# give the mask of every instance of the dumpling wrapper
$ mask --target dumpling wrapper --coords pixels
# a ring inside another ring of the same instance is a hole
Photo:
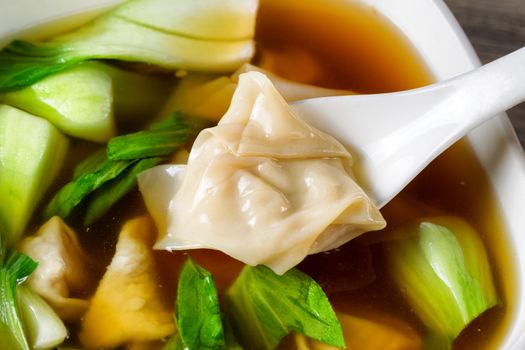
[[[381,229],[386,225],[380,213],[350,175],[351,156],[345,148],[332,137],[308,125],[294,114],[266,76],[258,72],[242,73],[230,107],[217,126],[201,132],[193,145],[187,165],[158,166],[139,175],[139,186],[148,208],[159,228],[160,238],[155,245],[156,249],[178,250],[201,248],[217,249],[249,265],[265,264],[280,275],[301,262],[307,255],[336,248],[364,232]]]
[[[39,263],[37,269],[33,272],[28,280],[30,287],[48,302],[62,319],[68,321],[78,320],[86,311],[89,305],[88,300],[70,297],[73,293],[81,294],[88,288],[92,281],[88,267],[88,258],[81,248],[74,231],[65,224],[59,217],[55,216],[46,222],[35,235],[25,238],[20,245],[20,250]]]
[[[153,223],[149,217],[139,217],[126,222],[119,235],[115,253],[91,301],[90,307],[82,320],[82,327],[79,337],[83,346],[87,348],[113,348],[126,343],[145,343],[165,338],[175,331],[172,306],[166,301],[159,284],[158,273],[151,248],[156,236],[156,231]]]

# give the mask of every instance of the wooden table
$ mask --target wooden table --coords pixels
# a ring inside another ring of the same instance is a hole
[[[485,63],[525,46],[525,0],[445,0],[463,28],[481,59]],[[525,102],[508,112],[523,147],[525,147]]]

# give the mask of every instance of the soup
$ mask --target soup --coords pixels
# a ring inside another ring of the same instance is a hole
[[[253,63],[290,80],[328,88],[349,90],[359,93],[373,93],[395,91],[423,86],[433,81],[432,76],[411,46],[394,27],[372,9],[357,3],[349,3],[336,0],[286,1],[262,0],[258,14],[255,37],[257,48]],[[515,287],[512,283],[513,266],[508,256],[503,224],[486,176],[466,141],[461,141],[436,160],[397,197],[382,210],[389,226],[380,236],[384,236],[414,219],[435,215],[456,215],[467,219],[481,235],[487,250],[501,303],[478,318],[455,340],[454,349],[495,348],[499,344],[510,321]],[[353,240],[335,251],[308,256],[298,267],[318,281],[325,291],[336,311],[365,313],[376,310],[400,317],[419,333],[424,334],[425,328],[387,273],[381,245],[369,247],[369,241],[376,239],[377,233],[370,233]],[[91,267],[95,275],[102,276],[114,253],[118,233],[124,222],[133,217],[147,212],[139,192],[132,191],[98,222],[84,229],[79,221],[68,221],[79,234],[82,245],[97,262]],[[220,252],[209,250],[192,250],[179,252],[155,251],[155,258],[160,271],[159,283],[168,300],[175,299],[180,268],[188,256],[212,272],[220,295],[224,294],[243,267],[241,263]],[[94,149],[93,144],[75,140],[69,157],[71,161],[84,157]],[[293,339],[289,337],[283,341],[281,348],[294,348]],[[59,182],[71,177],[73,166],[68,166]],[[97,287],[96,283],[85,289],[85,297],[92,295]],[[35,229],[42,221],[37,217],[32,221]],[[370,267],[375,271],[375,278],[370,276]],[[76,326],[72,325],[73,335]]]
[[[328,87],[353,90],[359,93],[379,93],[416,88],[431,83],[433,78],[411,46],[389,23],[371,8],[355,3],[349,6],[341,1],[310,1],[306,4],[292,0],[284,2],[264,0],[258,23],[258,37],[263,51],[268,48],[269,61],[278,61],[268,68],[276,67],[278,73],[291,79]],[[502,305],[483,315],[467,328],[456,341],[454,349],[497,348],[512,317],[511,310],[515,291],[512,262],[506,253],[509,249],[504,226],[487,178],[467,142],[462,140],[438,158],[426,169],[396,198],[382,209],[390,230],[412,218],[430,216],[429,207],[434,210],[467,218],[481,234],[489,252],[499,291],[503,301]],[[341,303],[341,307],[350,309],[355,306],[380,304],[395,314],[402,314],[414,321],[414,317],[402,300],[392,296],[399,295],[388,281],[378,279],[375,283],[352,293],[337,295],[337,303]],[[307,272],[315,274],[317,256],[310,256],[304,264]],[[293,71],[299,67],[319,72],[317,77],[304,76]],[[354,261],[349,255],[362,256],[352,247],[347,247],[349,252],[344,258]],[[299,53],[302,49],[309,53],[302,66]],[[312,62],[323,68],[311,69]],[[359,245],[359,239],[346,245]],[[386,271],[384,265],[376,271]],[[291,67],[291,72],[286,72],[286,67]],[[412,204],[403,203],[407,199]]]

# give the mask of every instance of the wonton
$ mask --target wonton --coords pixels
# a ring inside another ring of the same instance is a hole
[[[266,76],[258,72],[250,72],[241,75],[230,107],[217,126],[203,131],[198,136],[190,153],[188,164],[156,167],[139,175],[139,186],[150,212],[157,223],[161,236],[154,248],[173,250],[204,248],[216,249],[250,265],[264,264],[281,274],[298,264],[307,255],[335,248],[365,232],[383,228],[385,223],[379,211],[350,175],[352,157],[344,147],[332,137],[308,125],[294,114]]]
[[[194,115],[210,119],[216,122],[222,117],[227,110],[229,106],[237,85],[239,77],[241,74],[253,71],[261,72],[269,78],[277,90],[286,101],[290,102],[308,98],[327,96],[344,95],[353,94],[354,92],[346,90],[329,89],[300,83],[288,80],[254,65],[246,63],[230,76],[218,76],[215,74],[211,74],[191,72],[180,80],[172,96],[163,108],[161,115],[166,115],[173,111],[180,111],[185,114]]]
[[[59,217],[55,216],[45,223],[34,236],[27,237],[21,242],[20,250],[38,262],[38,266],[28,280],[30,287],[47,301],[62,319],[69,321],[80,319],[89,306],[89,302],[83,299],[71,297],[72,293],[82,294],[92,281],[87,267],[88,259],[84,253],[73,230],[66,225]]]
[[[154,226],[150,219],[146,217],[141,217],[130,220],[126,223],[120,232],[115,254],[94,295],[89,309],[83,319],[80,339],[83,345],[88,348],[112,348],[130,342],[142,343],[161,339],[173,333],[175,328],[172,316],[172,308],[163,297],[158,281],[156,266],[151,249],[156,233]]]

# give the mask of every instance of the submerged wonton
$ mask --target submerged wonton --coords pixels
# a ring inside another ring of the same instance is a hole
[[[335,248],[364,232],[383,228],[385,223],[381,215],[348,172],[352,159],[346,149],[332,137],[311,127],[294,115],[267,77],[257,71],[241,75],[229,109],[217,126],[201,132],[191,151],[188,165],[155,167],[139,176],[139,185],[149,210],[157,223],[161,236],[154,248],[171,250],[201,248],[217,249],[250,265],[264,264],[281,274],[299,263],[307,255]]]
[[[357,315],[339,313],[337,315],[344,334],[347,349],[372,350],[418,350],[422,348],[422,339],[410,325],[398,319],[386,314],[376,313],[368,309],[363,315],[355,314]],[[296,350],[337,350],[340,349],[308,338],[301,333],[294,334],[295,346]]]
[[[78,320],[85,312],[90,304],[87,300],[71,297],[72,293],[83,294],[91,282],[90,274],[87,267],[88,259],[82,250],[75,233],[59,217],[55,216],[45,223],[34,236],[27,237],[21,243],[20,250],[39,263],[37,268],[30,277],[28,282],[32,289],[45,299],[53,308],[62,319],[69,321]]]
[[[326,96],[344,95],[353,94],[354,92],[346,90],[329,89],[296,82],[285,79],[277,75],[253,65],[246,63],[230,76],[219,76],[211,74],[192,72],[178,81],[177,86],[169,100],[163,108],[161,115],[167,115],[173,111],[180,111],[186,114],[207,118],[216,122],[221,118],[228,109],[233,95],[237,85],[240,74],[255,71],[265,74],[272,82],[277,90],[286,101],[290,102],[310,98]]]
[[[140,217],[128,221],[121,230],[117,244],[115,254],[92,299],[90,307],[83,319],[80,337],[83,346],[87,348],[112,348],[127,343],[146,343],[164,338],[173,333],[175,329],[172,314],[172,307],[165,300],[158,282],[158,273],[151,249],[156,233],[153,222],[148,217]]]

